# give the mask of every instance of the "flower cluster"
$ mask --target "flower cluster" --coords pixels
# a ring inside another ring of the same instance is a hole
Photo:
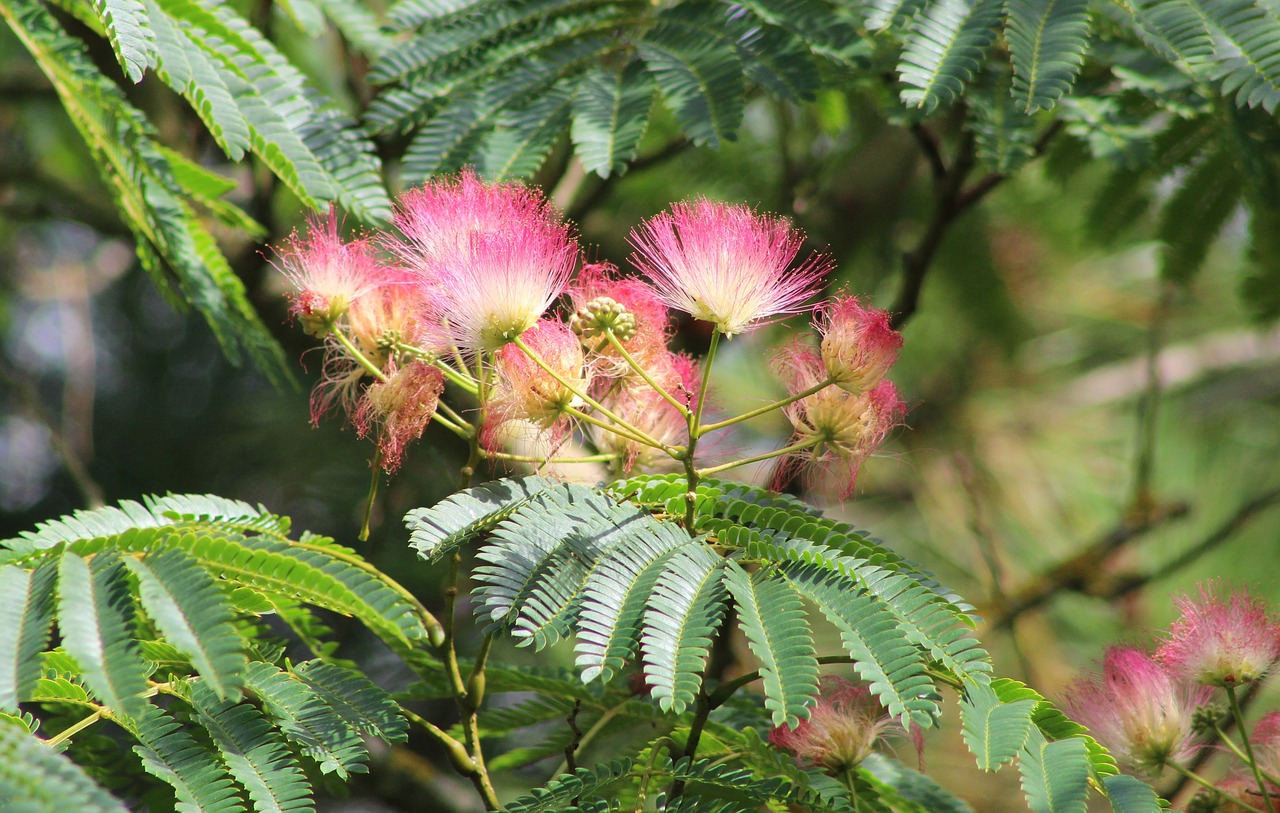
[[[1151,654],[1137,647],[1117,646],[1107,650],[1100,675],[1075,682],[1066,694],[1066,709],[1131,769],[1152,774],[1170,764],[1187,773],[1186,762],[1203,747],[1195,735],[1206,730],[1224,743],[1224,751],[1238,755],[1245,764],[1218,783],[1216,791],[1196,802],[1202,808],[1221,811],[1268,809],[1263,793],[1280,802],[1280,711],[1264,715],[1243,743],[1237,746],[1220,725],[1221,709],[1210,705],[1217,690],[1225,690],[1230,712],[1242,732],[1247,730],[1235,689],[1263,679],[1280,659],[1280,623],[1264,602],[1241,589],[1222,599],[1215,584],[1200,585],[1197,598],[1182,597],[1175,600],[1181,615],[1162,636],[1161,644]]]
[[[814,304],[831,261],[818,255],[802,257],[803,237],[781,218],[757,213],[745,206],[700,200],[677,204],[632,230],[634,277],[605,262],[585,264],[573,231],[536,191],[517,184],[488,184],[469,170],[407,192],[398,203],[393,230],[344,241],[333,216],[317,221],[278,250],[279,266],[292,286],[291,312],[307,332],[325,340],[324,375],[313,396],[313,420],[336,408],[346,411],[360,435],[376,437],[381,465],[390,473],[400,465],[406,447],[434,421],[468,441],[479,456],[498,461],[607,463],[615,474],[632,470],[686,470],[691,480],[747,461],[733,461],[699,468],[707,451],[696,457],[700,438],[767,411],[783,409],[796,430],[791,445],[749,460],[783,457],[835,467],[850,492],[857,468],[903,419],[904,406],[885,375],[902,345],[886,314],[847,296]],[[704,421],[710,371],[718,343],[786,316],[813,311],[815,336],[779,353],[776,367],[789,395],[775,403],[718,421]],[[714,325],[713,339],[704,360],[673,352],[674,309]],[[519,455],[509,439],[533,435],[541,442],[539,455]]]
[[[856,767],[871,753],[879,737],[890,727],[892,719],[866,685],[852,683],[840,677],[828,675],[821,678],[818,695],[807,719],[792,727],[786,725],[775,727],[769,735],[769,743],[794,753],[800,765],[821,767],[833,774],[838,774]]]

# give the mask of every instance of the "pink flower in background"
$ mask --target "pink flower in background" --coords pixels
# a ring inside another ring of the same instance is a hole
[[[352,303],[374,288],[381,278],[379,263],[372,244],[366,240],[343,241],[339,234],[336,215],[331,211],[327,217],[310,219],[305,234],[293,233],[283,247],[278,250],[280,261],[279,268],[295,289],[290,296],[290,313],[299,319],[306,330],[314,335],[325,335],[330,324],[345,314]]]
[[[855,393],[833,386],[828,386],[785,407],[783,411],[794,427],[794,443],[813,441],[813,445],[789,458],[792,463],[809,460],[844,483],[841,491],[842,499],[852,493],[860,466],[887,438],[891,431],[902,423],[907,408],[891,381],[882,380],[871,391]],[[775,369],[783,380],[788,392],[794,395],[816,386],[826,379],[827,373],[820,351],[798,340],[780,350],[774,362]],[[788,470],[781,466],[778,476],[785,476]]]
[[[615,267],[608,263],[597,263],[584,266],[568,290],[574,309],[581,308],[602,297],[606,297],[622,305],[633,318],[635,329],[634,335],[623,343],[629,353],[642,365],[648,367],[649,363],[666,352],[671,333],[671,321],[669,312],[663,300],[652,286],[640,279],[620,277]],[[599,351],[600,357],[608,362],[606,373],[620,377],[629,374],[630,368],[611,346],[605,345]],[[600,339],[584,338],[584,343],[593,350],[602,343]]]
[[[436,368],[423,362],[414,361],[402,367],[390,370],[388,379],[370,385],[357,405],[352,418],[360,437],[364,437],[376,430],[382,468],[392,474],[400,467],[406,445],[421,436],[434,415],[444,386],[444,375]]]
[[[1262,772],[1272,777],[1280,777],[1280,712],[1271,712],[1261,718],[1255,726],[1249,739],[1257,763]],[[1280,796],[1280,787],[1272,785],[1272,796]]]
[[[855,297],[845,296],[832,299],[821,307],[817,328],[822,337],[821,354],[828,373],[839,387],[856,393],[874,387],[884,376],[896,361],[902,345],[902,335],[891,327],[889,315],[886,311],[865,307]]]
[[[728,337],[745,331],[771,318],[806,310],[805,303],[818,293],[830,261],[815,256],[793,265],[804,239],[784,219],[756,214],[747,207],[701,200],[673,205],[670,212],[657,215],[631,232],[630,240],[635,250],[632,263],[647,275],[667,305],[713,324]]]
[[[359,349],[381,366],[389,353],[399,343],[433,351],[442,350],[441,328],[415,276],[401,268],[384,268],[377,288],[353,303],[348,313],[347,324],[351,338]]]
[[[670,446],[688,444],[688,427],[684,416],[655,390],[636,375],[622,381],[606,380],[603,404],[620,417],[655,439]],[[701,380],[700,370],[695,360],[686,355],[666,351],[661,355],[655,355],[646,366],[646,372],[670,394],[687,408],[696,409]],[[645,472],[674,471],[680,467],[679,463],[663,451],[597,427],[591,434],[600,451],[621,454],[623,471],[630,471],[633,467]]]
[[[568,427],[565,418],[566,410],[580,400],[574,392],[545,370],[516,345],[506,345],[495,353],[495,389],[489,401],[489,419],[481,433],[487,442],[492,442],[502,424],[516,420],[528,421],[543,430],[551,431],[554,440],[561,438]],[[579,338],[562,322],[542,319],[524,334],[525,342],[549,368],[579,392],[585,392],[591,383]]]
[[[1280,656],[1280,625],[1263,600],[1251,597],[1244,589],[1233,592],[1226,602],[1213,593],[1212,586],[1200,585],[1200,600],[1184,596],[1175,600],[1182,614],[1171,626],[1168,639],[1159,647],[1156,655],[1172,672],[1194,682],[1218,686],[1237,686],[1257,680],[1270,670]]]
[[[1194,711],[1208,701],[1212,690],[1179,680],[1143,650],[1133,647],[1116,646],[1108,649],[1104,657],[1101,676],[1078,680],[1068,689],[1064,705],[1069,715],[1081,723],[1119,759],[1136,769],[1153,773],[1169,762],[1184,762],[1199,748],[1192,740]]]
[[[564,290],[580,256],[569,225],[560,220],[538,192],[517,184],[485,184],[470,170],[454,178],[434,180],[404,195],[395,222],[408,241],[389,239],[386,246],[420,279],[422,295],[431,301],[450,343],[469,352],[494,351],[532,327]]]
[[[807,720],[801,720],[794,729],[786,725],[775,727],[769,735],[769,743],[792,752],[802,766],[820,766],[833,773],[839,773],[857,766],[871,753],[878,738],[891,723],[891,717],[865,685],[852,683],[836,676],[822,676],[819,687],[819,694]]]

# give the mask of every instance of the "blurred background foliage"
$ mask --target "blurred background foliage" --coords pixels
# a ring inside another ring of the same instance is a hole
[[[907,428],[863,469],[855,496],[841,505],[820,488],[807,494],[924,564],[985,611],[984,639],[1005,674],[1030,681],[1050,697],[1114,640],[1141,641],[1173,616],[1169,595],[1216,577],[1280,601],[1280,330],[1264,317],[1280,299],[1274,262],[1263,253],[1275,207],[1212,202],[1212,188],[1190,188],[1205,165],[1106,158],[1080,115],[1039,114],[1043,155],[1009,175],[975,154],[963,105],[908,117],[871,58],[853,80],[831,81],[804,103],[748,94],[736,138],[711,151],[692,145],[671,112],[656,104],[631,171],[604,180],[584,172],[561,137],[534,179],[577,221],[589,259],[625,263],[627,230],[671,201],[699,195],[745,202],[790,216],[838,263],[832,282],[903,314],[905,344],[896,379],[911,406]],[[263,227],[257,235],[207,221],[266,330],[299,365],[294,384],[273,384],[260,367],[232,365],[200,313],[173,307],[149,280],[93,160],[48,80],[11,32],[0,32],[0,538],[87,504],[168,492],[210,492],[258,503],[346,543],[355,538],[369,481],[368,448],[336,419],[309,426],[306,391],[317,376],[321,355],[288,321],[268,248],[300,223],[305,208],[259,159],[225,163],[188,104],[156,81],[125,82],[107,44],[73,15],[57,18],[155,126],[157,140],[233,180],[230,199]],[[380,494],[368,556],[422,596],[437,597],[436,574],[409,555],[399,517],[452,491],[462,446],[433,428]],[[368,104],[367,61],[324,21],[300,29],[290,4],[257,3],[241,8],[311,80],[355,116]],[[947,167],[966,153],[990,193],[946,222],[914,313],[903,279],[939,216],[935,156]],[[762,359],[798,325],[783,324],[733,340],[717,381],[721,403],[745,404],[779,391]],[[1015,774],[977,778],[961,748],[928,747],[930,772],[981,810],[1003,811]],[[1199,98],[1220,124],[1202,154],[1233,154],[1228,130],[1248,135],[1263,166],[1276,160],[1270,114],[1235,109],[1210,93]],[[393,807],[406,782],[440,782],[438,756],[410,746],[388,758],[406,770],[375,774],[353,792]],[[1129,45],[1122,35],[1085,62],[1086,102],[1123,97],[1105,86],[1134,80],[1110,56]],[[1151,148],[1153,135],[1197,118],[1168,104],[1155,110],[1163,119],[1126,143]],[[787,430],[779,417],[752,422],[737,444],[780,443]],[[395,190],[416,181],[393,159],[405,145],[391,137],[378,143]],[[707,339],[686,323],[679,340],[696,349]],[[1268,173],[1243,178],[1270,196]],[[1191,271],[1169,260],[1179,250],[1194,256]],[[378,657],[353,637],[350,657]]]

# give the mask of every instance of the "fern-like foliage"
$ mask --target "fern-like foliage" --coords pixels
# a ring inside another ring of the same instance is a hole
[[[654,100],[660,98],[693,143],[712,147],[736,137],[748,89],[755,86],[784,99],[809,99],[819,86],[818,62],[831,59],[835,42],[852,42],[855,34],[845,23],[829,20],[829,9],[817,2],[756,2],[729,6],[695,3],[658,7],[643,2],[591,0],[483,0],[462,5],[402,2],[391,11],[392,23],[408,36],[376,61],[371,78],[386,86],[369,110],[369,120],[383,131],[416,132],[405,154],[404,168],[412,179],[472,163],[493,179],[532,174],[567,130],[585,168],[604,176],[621,173],[637,155]]]
[[[205,495],[172,495],[64,516],[0,544],[0,584],[6,589],[6,625],[0,637],[0,736],[34,742],[3,749],[16,757],[0,769],[0,790],[38,810],[56,810],[34,789],[5,776],[4,769],[50,781],[62,770],[68,794],[86,787],[82,810],[123,809],[85,778],[70,774],[64,760],[34,738],[36,716],[13,733],[32,711],[55,709],[93,721],[108,720],[135,742],[136,767],[171,787],[179,811],[234,813],[248,809],[301,813],[315,809],[303,759],[339,777],[366,770],[366,736],[393,742],[404,738],[406,725],[398,707],[383,690],[350,668],[318,660],[292,664],[262,638],[257,615],[275,612],[300,628],[318,629],[311,607],[355,616],[395,650],[407,655],[428,636],[414,601],[352,552],[319,536],[291,540],[289,520],[241,502]],[[48,650],[54,628],[62,646]],[[74,728],[56,737],[79,737]],[[167,695],[163,709],[152,700]]]
[[[105,36],[129,82],[162,82],[186,99],[228,159],[237,162],[252,152],[306,205],[320,209],[335,200],[364,223],[385,223],[392,213],[373,143],[352,117],[317,91],[301,72],[229,3],[182,0],[96,0],[76,17]],[[172,300],[192,304],[202,313],[232,361],[246,356],[280,383],[290,378],[280,349],[261,323],[201,212],[256,234],[261,230],[241,209],[220,198],[233,186],[164,144],[146,118],[88,58],[86,44],[72,36],[39,0],[4,0],[0,14],[52,84],[112,194],[121,219],[135,237],[141,262]],[[344,32],[369,53],[379,53],[388,43],[369,14],[350,0],[327,0],[325,10]]]
[[[969,619],[957,599],[888,549],[845,526],[822,519],[794,499],[710,481],[699,487],[696,514],[710,536],[696,537],[640,507],[576,485],[547,485],[529,498],[525,481],[505,481],[464,492],[432,509],[413,511],[407,520],[431,557],[440,549],[438,539],[459,539],[509,512],[477,554],[478,612],[497,628],[508,630],[522,643],[541,648],[573,635],[584,680],[609,679],[633,659],[639,661],[652,695],[661,708],[680,714],[696,702],[711,648],[730,607],[760,663],[764,700],[776,723],[798,723],[816,691],[818,666],[805,599],[840,629],[847,654],[894,714],[927,726],[937,710],[937,695],[925,670],[929,662],[982,683],[990,667],[983,652],[965,633]],[[614,490],[644,505],[665,508],[684,491],[673,478],[636,478]]]
[[[1027,113],[1051,107],[1060,97],[1069,92],[1086,52],[1090,21],[1088,3],[1083,0],[1007,0],[1006,7],[1007,22],[1006,35],[1014,71],[1013,93]]]
[[[905,44],[898,68],[899,76],[906,87],[901,94],[905,104],[931,111],[941,105],[949,104],[959,96],[965,84],[978,69],[995,34],[995,27],[1002,9],[992,0],[935,0],[924,7],[913,22],[911,36]]]
[[[963,689],[961,712],[965,739],[982,769],[993,770],[1016,759],[1032,810],[1080,810],[1090,783],[1105,789],[1118,770],[1106,750],[1041,696],[1019,683],[990,677],[990,661],[970,633],[970,607],[923,571],[864,533],[829,519],[792,497],[712,480],[702,481],[694,493],[695,536],[683,526],[688,488],[678,475],[632,477],[604,492],[575,485],[525,479],[485,484],[406,517],[421,555],[431,559],[469,539],[478,539],[476,609],[485,622],[537,650],[574,637],[578,673],[538,673],[489,668],[486,679],[489,693],[522,692],[513,704],[490,712],[491,737],[523,732],[521,746],[493,763],[506,769],[560,753],[573,744],[563,731],[527,740],[551,721],[568,718],[599,736],[633,736],[641,719],[661,733],[631,757],[630,778],[620,763],[605,763],[554,779],[544,790],[509,807],[513,810],[605,810],[614,799],[643,798],[649,786],[680,786],[679,797],[657,799],[660,810],[753,810],[764,804],[836,811],[849,809],[850,787],[793,761],[765,743],[760,732],[771,726],[800,724],[816,697],[820,661],[812,626],[826,621],[838,629],[843,652],[834,659],[850,662],[890,713],[905,723],[930,726],[939,713],[938,676]],[[889,760],[871,761],[854,778],[860,809],[881,811],[968,810],[966,805],[923,776]],[[759,664],[756,701],[729,695],[736,684],[704,685],[711,651],[732,618]],[[1160,809],[1154,794],[1120,781],[1115,784],[1115,810],[1154,813]],[[695,758],[669,751],[698,714],[701,737]],[[444,667],[405,696],[419,698],[449,696]],[[626,681],[614,680],[634,661],[642,674],[648,699],[635,698]]]

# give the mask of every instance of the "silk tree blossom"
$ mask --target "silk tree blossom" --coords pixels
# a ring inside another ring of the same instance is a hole
[[[371,360],[381,368],[401,344],[433,351],[442,350],[442,338],[437,316],[431,310],[429,300],[423,296],[416,277],[402,268],[384,268],[377,288],[353,302],[347,316],[347,326],[353,343]]]
[[[795,430],[793,443],[809,445],[788,459],[793,463],[807,461],[842,481],[841,497],[846,498],[852,493],[860,466],[887,438],[891,431],[902,423],[907,409],[895,386],[885,378],[869,391],[855,393],[831,385],[782,408]],[[780,351],[774,362],[775,368],[792,396],[805,391],[826,380],[827,373],[820,351],[798,340]],[[785,475],[788,469],[783,465],[778,474]]]
[[[487,404],[489,417],[482,431],[482,438],[489,447],[493,448],[502,425],[511,421],[526,421],[551,434],[553,440],[562,439],[568,430],[567,409],[580,405],[581,400],[575,392],[586,392],[590,384],[590,377],[579,340],[567,326],[558,321],[540,320],[524,334],[524,341],[541,360],[563,380],[573,385],[572,389],[545,370],[519,347],[509,344],[498,350],[494,355],[495,375],[494,390]]]
[[[839,387],[854,392],[874,388],[896,361],[902,345],[902,335],[893,329],[887,311],[863,306],[855,296],[841,296],[830,300],[821,307],[817,328],[822,337],[821,354],[828,373]]]
[[[291,315],[299,319],[307,333],[318,336],[326,335],[332,324],[344,315],[352,304],[375,287],[381,278],[378,258],[371,241],[360,239],[345,243],[339,235],[336,215],[331,212],[326,218],[310,218],[307,230],[301,234],[295,232],[277,252],[280,260],[278,267],[295,289],[289,296]]]
[[[452,177],[440,177],[405,192],[399,200],[394,222],[406,241],[390,240],[386,245],[407,264],[429,275],[442,263],[469,252],[473,236],[516,232],[534,235],[545,239],[568,234],[568,229],[548,206],[539,191],[517,183],[487,184],[472,169],[465,169]]]
[[[389,475],[399,469],[406,445],[421,436],[435,414],[444,385],[444,375],[435,367],[420,361],[413,361],[403,366],[390,369],[387,380],[374,383],[367,388],[355,409],[353,420],[360,438],[376,432],[382,467]]]
[[[829,268],[829,260],[815,255],[799,263],[794,263],[804,239],[790,227],[789,221],[768,215],[757,215],[747,207],[702,200],[673,204],[670,212],[657,215],[630,233],[634,265],[648,276],[667,305],[714,324],[727,337],[749,330],[772,318],[806,310],[806,303],[819,292],[822,281]]]
[[[771,744],[792,751],[801,766],[819,766],[834,774],[842,773],[857,766],[871,753],[877,740],[891,723],[891,717],[865,685],[852,683],[839,677],[827,675],[820,679],[818,698],[811,708],[809,718],[801,721],[794,728],[784,725],[773,728],[768,739]]]
[[[688,444],[688,425],[683,415],[655,389],[637,375],[631,375],[621,379],[605,379],[600,383],[604,390],[602,403],[621,418],[651,437],[670,446]],[[646,365],[646,372],[669,394],[688,409],[696,409],[701,383],[701,373],[696,361],[688,355],[668,352],[653,356]],[[595,428],[592,435],[600,451],[619,454],[622,472],[638,469],[643,472],[677,471],[681,464],[664,451],[603,429]]]
[[[1194,712],[1211,698],[1211,688],[1182,682],[1142,649],[1116,645],[1105,652],[1101,676],[1078,680],[1068,689],[1064,705],[1069,715],[1080,722],[1120,760],[1136,770],[1155,774],[1169,762],[1185,762],[1200,747],[1192,741]]]
[[[1246,590],[1235,591],[1225,602],[1215,594],[1211,586],[1200,585],[1200,600],[1184,596],[1175,600],[1182,616],[1171,625],[1168,639],[1158,648],[1157,656],[1172,672],[1194,682],[1217,686],[1232,687],[1252,682],[1266,674],[1280,657],[1280,622],[1269,612],[1265,601],[1249,596]]]
[[[1268,776],[1280,778],[1280,712],[1270,712],[1258,721],[1249,739],[1254,756],[1261,771]],[[1271,784],[1271,792],[1273,796],[1280,796],[1280,786]]]
[[[407,240],[388,240],[387,247],[421,279],[421,290],[440,317],[450,343],[469,352],[495,351],[531,328],[565,289],[578,261],[579,251],[570,228],[547,205],[539,193],[517,184],[486,185],[468,170],[455,178],[434,181],[404,196],[395,221]]]

